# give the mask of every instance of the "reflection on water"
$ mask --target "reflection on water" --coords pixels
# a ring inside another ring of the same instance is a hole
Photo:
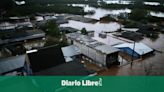
[[[163,38],[164,40],[164,35],[163,34],[159,34],[159,38],[154,41],[152,41],[152,40],[148,38],[144,38],[141,42],[142,42],[157,50],[164,52],[164,42]],[[164,57],[163,56],[163,58],[164,58]]]
[[[91,7],[87,5],[87,6],[84,7],[84,11],[86,12],[90,11],[94,11],[96,12],[92,15],[87,15],[83,17],[91,18],[99,20],[100,18],[105,16],[109,14],[112,15],[118,15],[122,13],[131,13],[131,10],[129,9],[125,9],[113,10],[107,9],[97,8]]]
[[[83,7],[84,8],[84,12],[94,11],[95,13],[91,15],[92,14],[85,15],[84,17],[96,19],[98,20],[103,17],[110,14],[111,15],[115,15],[115,16],[119,15],[123,13],[128,13],[126,14],[131,13],[132,10],[130,9],[125,8],[127,9],[118,9],[116,10],[112,9],[108,9],[98,8],[92,7],[88,5],[84,4],[72,4],[73,5],[71,6],[78,7]],[[151,16],[160,17],[164,18],[164,13],[162,12],[160,12],[150,11],[150,14]],[[144,4],[149,5],[160,5],[160,3],[158,2],[144,2]],[[120,2],[118,1],[107,1],[110,2]],[[72,5],[70,4],[68,4],[68,5]]]
[[[144,2],[145,5],[149,5],[156,6],[161,4],[158,2]]]
[[[105,16],[109,14],[112,15],[118,15],[122,13],[131,13],[131,9],[115,9],[117,10],[111,9],[113,10],[109,9],[105,9],[92,7],[86,4],[68,4],[68,6],[73,5],[71,6],[78,7],[83,7],[84,8],[84,12],[87,12],[94,11],[94,14],[90,15],[92,14],[85,15],[84,17],[91,18],[99,20],[100,18]]]
[[[164,18],[164,13],[162,12],[157,12],[151,11],[150,14],[152,16]]]
[[[127,0],[123,1],[125,0],[103,0],[103,2],[105,2],[107,4],[131,4],[132,2]]]
[[[131,0],[132,1],[128,0],[103,0],[103,2],[105,2],[107,4],[125,4],[123,5],[133,4],[133,1]],[[162,5],[158,2],[143,2],[144,5],[150,5],[155,6]]]
[[[81,30],[82,28],[86,28],[87,31],[90,31],[103,32],[101,31],[105,32],[109,32],[118,31],[116,30],[120,29],[121,25],[116,22],[104,23],[102,23],[98,22],[93,24],[91,23],[85,23],[77,21],[69,20],[69,23],[65,24],[61,24],[60,27],[70,27]]]

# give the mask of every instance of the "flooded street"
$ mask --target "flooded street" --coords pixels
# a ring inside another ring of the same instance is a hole
[[[164,65],[163,67],[164,63],[164,42],[163,38],[164,40],[164,35],[162,34],[160,34],[158,39],[154,41],[150,40],[151,39],[146,38],[141,41],[142,42],[146,44],[152,48],[157,50],[161,52],[155,52],[155,55],[149,57],[142,60],[134,61],[131,67],[131,64],[124,65],[119,67],[120,66],[113,66],[109,69],[105,71],[99,73],[99,75],[120,75],[118,76],[127,75],[125,76],[130,75],[164,75]]]
[[[164,34],[159,34],[159,38],[158,38],[154,40],[144,37],[144,39],[140,41],[140,42],[145,44],[155,50],[154,55],[150,56],[146,58],[140,59],[135,60],[132,65],[128,62],[125,60],[126,63],[122,64],[119,66],[112,66],[111,68],[98,72],[98,75],[117,75],[121,76],[134,75],[164,75],[164,44]],[[123,43],[131,43],[132,41],[130,40],[118,37],[112,35],[112,33],[108,33],[105,35],[108,35],[104,38],[99,37],[99,33],[106,32],[114,32],[118,30],[123,27],[123,25],[117,22],[102,23],[98,21],[99,22],[93,23],[85,23],[80,21],[70,20],[69,21],[69,22],[65,24],[61,24],[60,27],[70,27],[81,30],[82,28],[86,28],[87,31],[94,31],[94,35],[92,38],[99,41],[100,42],[110,45],[115,45]],[[91,15],[91,14],[86,15],[83,17],[99,20],[103,17],[107,15],[117,16],[118,15],[123,13],[126,14],[132,13],[130,12],[133,10],[129,9],[122,9],[114,10],[98,8],[90,7],[89,5],[81,4],[74,4],[71,6],[78,7],[83,7],[85,12],[94,11],[95,13]],[[151,16],[163,18],[164,17],[164,13],[163,12],[159,12],[151,11],[149,13]],[[129,4],[132,2],[112,2],[105,0],[108,4],[114,3]],[[149,3],[145,2],[144,4],[147,5],[157,5],[159,4],[155,2],[151,2]],[[139,29],[135,29],[133,30],[137,30]],[[128,29],[131,30],[133,29]]]

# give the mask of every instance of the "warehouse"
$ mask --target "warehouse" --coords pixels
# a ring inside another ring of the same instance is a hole
[[[30,62],[30,64],[32,71],[33,75],[65,75],[63,76],[70,75],[89,75],[95,72],[93,71],[91,71],[85,68],[84,66],[78,59],[67,62],[65,61],[62,50],[61,49],[58,45],[54,46],[51,46],[39,49],[40,50],[34,50],[26,52],[28,53],[28,57],[27,58],[28,62]],[[67,49],[63,51],[68,51],[69,49],[70,48],[75,48],[71,46],[69,47],[63,48],[65,49]],[[73,55],[77,55],[79,53],[74,53],[70,52],[71,56]],[[68,56],[69,52],[68,53],[64,53],[64,55]]]
[[[115,63],[118,63],[118,54],[119,50],[115,48],[108,45],[106,45],[102,43],[92,39],[89,37],[85,35],[83,35],[79,33],[71,33],[66,35],[67,37],[67,39],[68,43],[73,44],[78,47],[79,47],[80,50],[82,54],[90,59],[95,63],[100,66],[103,66],[108,67]]]

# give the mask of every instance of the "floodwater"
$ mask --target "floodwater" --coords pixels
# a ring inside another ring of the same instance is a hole
[[[61,24],[60,27],[70,27],[81,30],[82,28],[86,28],[87,31],[90,31],[103,32],[101,31],[106,32],[112,32],[116,31],[121,28],[121,25],[120,24],[116,22],[102,23],[99,22],[95,23],[84,23],[79,21],[69,20],[69,22],[65,24]]]
[[[145,5],[148,5],[157,6],[161,4],[158,2],[144,2]]]
[[[164,12],[160,12],[150,11],[150,15],[152,16],[164,18]]]
[[[84,17],[95,19],[99,20],[101,18],[107,15],[115,15],[116,16],[122,13],[128,13],[126,14],[131,13],[131,9],[126,9],[128,8],[124,9],[115,9],[117,10],[112,9],[114,10],[108,9],[97,8],[91,7],[87,5],[87,6],[84,7],[84,11],[86,12],[91,11],[93,11],[96,12],[92,15],[85,15]]]
[[[133,2],[126,0],[125,1],[123,0],[119,1],[121,0],[103,0],[103,2],[105,2],[107,4],[131,4]]]
[[[125,4],[123,5],[133,4],[132,0],[120,0],[122,1],[118,0],[103,0],[103,2],[105,2],[107,4]],[[143,2],[144,5],[148,5],[155,6],[162,5],[158,2]]]
[[[163,41],[164,37],[164,34],[160,34],[158,39],[154,41],[150,40],[152,39],[146,38],[141,41],[142,42],[146,44],[152,48],[163,52],[155,52],[155,55],[147,57],[147,58],[136,61],[133,62],[132,67],[131,64],[129,64],[122,66],[118,67],[120,66],[113,66],[109,69],[105,71],[99,73],[99,75],[117,75],[122,76],[126,75],[124,76],[133,75],[164,75],[164,66],[163,68],[164,62],[164,39]]]
[[[99,20],[101,18],[105,16],[110,14],[111,15],[115,15],[115,16],[120,14],[123,13],[131,13],[131,9],[126,9],[128,8],[124,9],[105,9],[92,7],[86,4],[72,4],[72,6],[77,7],[83,7],[84,8],[84,12],[94,11],[94,14],[90,15],[92,14],[85,15],[84,17],[95,19]],[[69,3],[68,5],[70,5]]]
[[[150,56],[146,58],[137,60],[138,61],[134,61],[132,65],[131,64],[127,64],[122,66],[113,66],[109,69],[104,71],[99,72],[98,75],[164,75],[164,66],[163,68],[164,62],[164,34],[159,34],[159,38],[155,39],[157,40],[152,40],[148,38],[145,38],[139,42],[141,42],[144,43],[150,47],[156,50],[154,55]],[[95,33],[93,39],[95,39],[99,41],[109,45],[113,45],[126,42],[126,41],[113,38],[112,35],[108,35],[107,38],[102,38],[98,37],[98,33],[103,32],[112,32],[116,31],[122,27],[122,25],[116,22],[102,23],[99,22],[95,23],[85,23],[78,21],[69,20],[69,23],[59,25],[62,27],[70,27],[75,28],[81,30],[82,28],[86,28],[86,30],[91,31],[95,31]],[[85,15],[84,17],[96,19],[98,19],[98,20],[106,15],[110,14],[117,15],[121,13],[130,13],[131,11],[130,9],[112,10],[91,7],[87,5],[81,5],[78,7],[84,7],[84,11],[95,11],[95,14],[91,15]],[[157,12],[150,11],[150,15],[158,17],[164,17],[164,13],[160,12],[155,13]],[[73,5],[76,7],[79,5]]]
[[[84,23],[79,21],[69,20],[69,22],[65,24],[61,24],[60,27],[70,27],[81,30],[82,28],[86,28],[87,31],[90,31],[103,32],[101,31],[106,32],[112,32],[116,31],[122,27],[122,25],[117,22],[101,23],[102,22],[92,23]],[[117,10],[113,10],[98,8],[90,7],[89,5],[81,4],[72,4],[72,6],[77,7],[83,7],[85,12],[94,11],[95,13],[91,15],[89,14],[84,16],[84,17],[98,20],[103,17],[109,14],[112,15],[118,15],[122,13],[129,13],[132,11],[129,9],[123,9]],[[68,5],[70,5],[69,3]]]
[[[81,30],[82,28],[86,28],[87,31],[90,31],[103,32],[101,31],[106,32],[112,32],[116,31],[122,27],[122,25],[116,22],[103,23],[99,22],[95,23],[84,23],[79,21],[69,20],[69,22],[65,24],[62,24],[59,26],[64,27],[70,27]],[[98,20],[103,17],[107,15],[112,15],[116,16],[123,13],[131,13],[131,9],[127,9],[111,10],[109,9],[95,8],[85,4],[68,4],[68,6],[71,5],[75,7],[83,7],[85,12],[93,11],[96,13],[92,14],[90,14],[83,16],[85,17],[93,19],[97,19]],[[150,15],[153,16],[160,17],[164,17],[164,13],[160,12],[156,12],[150,11]]]

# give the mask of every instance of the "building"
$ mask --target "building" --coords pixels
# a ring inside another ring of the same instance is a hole
[[[136,44],[132,43],[125,43],[123,44],[116,45],[113,47],[119,48],[121,51],[126,53],[137,58],[139,58],[146,55],[151,54],[152,54],[154,50],[149,47],[143,43],[134,43]]]
[[[58,65],[65,63],[65,60],[62,52],[59,46],[52,46],[48,47],[42,48],[38,50],[35,51],[37,52],[29,53],[28,54],[28,59],[30,63],[33,73],[39,72],[46,69],[57,66]]]
[[[26,61],[26,55],[21,55],[19,56],[14,56],[5,58],[1,58],[0,61],[0,75],[28,75],[32,72],[31,71],[29,67],[27,62]]]
[[[18,26],[15,24],[14,24],[7,22],[4,22],[0,23],[0,31],[6,31],[13,30],[11,31],[16,30],[14,29]]]
[[[77,60],[73,60],[68,62],[66,62],[64,58],[63,53],[60,47],[56,45],[57,46],[52,46],[44,48],[37,50],[28,51],[28,55],[27,59],[30,63],[31,68],[33,73],[33,75],[88,75],[94,72],[92,71],[90,71],[86,69],[82,63]],[[64,54],[66,55],[69,53]],[[72,47],[67,47],[70,48]],[[73,53],[72,55],[74,55]],[[67,48],[66,49],[67,51]]]
[[[68,33],[76,32],[80,30],[69,27],[61,27],[59,28],[61,32]]]
[[[79,33],[71,33],[66,35],[67,37],[67,39],[68,43],[73,44],[78,47],[79,47],[80,50],[82,54],[90,59],[95,63],[101,66],[110,67],[112,64],[117,63],[118,63],[118,54],[119,50],[115,48],[108,45],[106,45],[102,43],[92,39],[89,37],[85,35],[83,35]]]
[[[23,16],[19,17],[15,16],[13,17],[9,17],[9,21],[17,23],[22,22],[30,22],[30,18],[27,16]]]
[[[0,39],[0,46],[3,45],[5,45],[11,43],[19,42],[23,42],[27,40],[37,39],[40,38],[44,38],[45,37],[45,33],[43,31],[39,30],[26,30],[24,31],[9,32],[4,32],[4,34]]]
[[[37,15],[35,18],[37,22],[42,21],[55,20],[57,19],[54,13],[47,13],[43,14],[39,13],[35,15]]]
[[[78,61],[72,61],[70,62],[64,63],[60,65],[46,69],[42,71],[38,72],[33,75],[35,75],[39,76],[40,75],[46,75],[50,76],[51,75],[66,76],[86,76],[94,74],[95,71],[90,71],[86,69],[83,65],[84,64],[82,64]]]

